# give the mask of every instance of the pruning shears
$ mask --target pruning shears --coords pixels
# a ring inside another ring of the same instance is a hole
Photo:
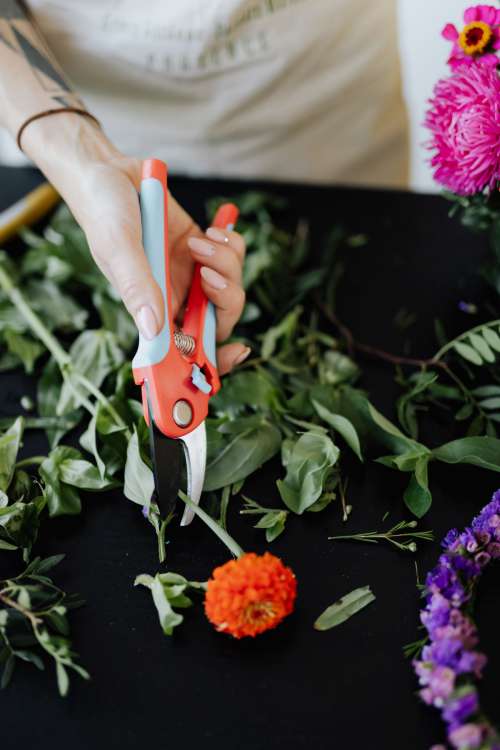
[[[164,326],[154,339],[148,340],[140,335],[138,349],[132,363],[135,383],[141,386],[144,417],[149,427],[150,443],[155,481],[156,499],[161,515],[165,518],[174,508],[181,480],[182,462],[186,462],[187,492],[194,504],[199,504],[204,482],[207,450],[205,423],[210,398],[218,392],[220,384],[216,361],[216,313],[213,305],[207,298],[201,286],[200,265],[196,264],[181,331],[173,320],[168,235],[167,165],[160,160],[150,159],[143,163],[140,198],[143,246],[154,277],[162,293],[165,310]],[[239,210],[232,204],[224,204],[217,210],[212,226],[231,230],[236,222]],[[193,510],[186,506],[180,525],[189,525],[194,515]]]

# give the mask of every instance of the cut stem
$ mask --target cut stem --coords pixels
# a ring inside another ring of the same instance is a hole
[[[199,517],[227,547],[232,554],[236,557],[241,557],[245,552],[230,535],[216,521],[190,499],[183,491],[179,490],[178,497]]]

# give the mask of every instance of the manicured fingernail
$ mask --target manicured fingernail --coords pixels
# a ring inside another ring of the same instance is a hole
[[[148,340],[152,340],[158,334],[158,326],[156,318],[152,310],[149,306],[142,306],[139,310],[136,316],[136,322],[141,335]]]
[[[201,274],[203,278],[209,285],[218,290],[222,290],[226,288],[227,284],[224,278],[218,273],[212,269],[205,267],[201,267]]]
[[[235,359],[232,364],[233,368],[245,361],[247,359],[251,352],[251,348],[250,347],[246,347]]]
[[[221,230],[214,227],[210,227],[206,231],[207,236],[214,241],[219,242],[226,242],[226,236]]]
[[[186,241],[191,250],[195,251],[198,254],[204,256],[210,256],[214,254],[215,248],[209,243],[205,240],[199,238],[191,237]]]

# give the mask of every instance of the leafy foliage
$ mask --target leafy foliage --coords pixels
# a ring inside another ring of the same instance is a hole
[[[469,463],[498,472],[500,459],[494,424],[500,420],[500,389],[494,371],[500,351],[499,320],[475,329],[446,344],[429,366],[403,380],[407,389],[397,404],[402,430],[382,414],[357,385],[360,369],[326,325],[321,311],[333,309],[341,267],[336,254],[340,246],[365,243],[366,237],[348,238],[338,229],[331,233],[315,268],[311,269],[307,226],[302,222],[291,232],[278,227],[274,218],[280,202],[255,192],[238,197],[242,218],[239,226],[249,246],[244,278],[248,302],[234,337],[250,345],[255,356],[226,378],[222,389],[212,401],[207,423],[208,455],[205,490],[219,495],[218,523],[201,508],[196,510],[227,544],[226,515],[230,497],[240,494],[246,479],[266,465],[275,483],[278,508],[244,498],[241,514],[257,517],[256,525],[271,543],[305,512],[322,512],[342,494],[345,458],[350,452],[358,461],[374,457],[385,466],[410,474],[403,500],[418,518],[430,508],[429,468],[433,461]],[[27,246],[16,268],[5,254],[0,257],[0,340],[4,345],[0,358],[0,370],[22,366],[38,375],[36,414],[8,420],[0,437],[0,548],[11,554],[19,549],[28,562],[43,518],[80,513],[85,495],[121,486],[126,497],[138,505],[157,533],[160,559],[164,557],[164,536],[169,519],[161,519],[154,499],[147,430],[131,375],[130,354],[136,338],[133,322],[90,257],[83,234],[63,206],[41,236],[27,230],[22,233]],[[175,610],[188,605],[187,589],[201,586],[173,574],[158,574],[155,578],[140,576],[137,582],[150,588],[164,632],[172,632],[183,617]],[[471,420],[466,437],[433,449],[418,441],[418,416],[432,401],[455,408],[457,421]],[[468,390],[450,376],[448,358],[454,358],[466,369],[473,363],[492,377]],[[24,430],[44,429],[50,444],[46,456],[19,457]],[[239,546],[233,542],[231,550],[239,555]],[[62,687],[65,679],[59,666]]]
[[[78,597],[66,595],[46,574],[61,561],[64,556],[60,555],[45,559],[35,558],[18,577],[0,580],[0,664],[3,668],[0,686],[4,689],[9,683],[19,660],[30,663],[40,670],[45,668],[43,656],[50,658],[55,665],[58,689],[61,696],[65,696],[69,688],[69,671],[72,670],[84,679],[89,679],[88,673],[75,660],[77,655],[72,651],[68,618],[68,612],[83,603]]]

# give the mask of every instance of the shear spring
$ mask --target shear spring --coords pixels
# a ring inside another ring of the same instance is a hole
[[[174,330],[174,339],[175,345],[179,352],[184,355],[189,356],[194,352],[196,346],[196,342],[194,338],[190,335],[186,334],[180,330]]]

